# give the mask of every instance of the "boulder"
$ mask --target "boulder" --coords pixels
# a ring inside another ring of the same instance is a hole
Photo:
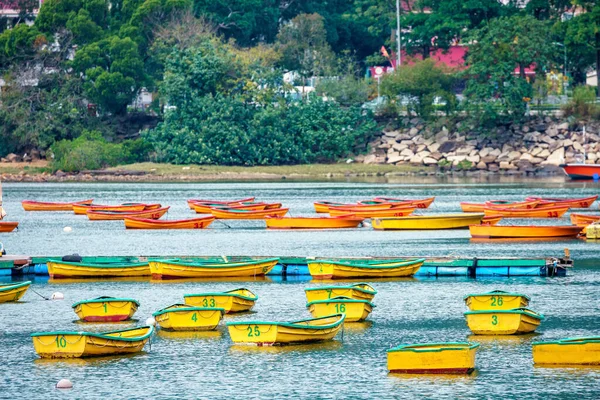
[[[537,157],[545,159],[551,155],[550,151],[547,149],[543,149],[538,155],[537,153]]]
[[[456,154],[459,155],[469,155],[474,148],[474,146],[463,146],[456,150]]]
[[[488,155],[489,156],[481,157],[481,161],[487,164],[493,163],[496,162],[497,158],[496,156]]]
[[[442,154],[438,152],[432,152],[429,156],[428,158],[432,158],[436,160],[440,160],[442,158]]]
[[[457,143],[454,141],[447,141],[443,143],[442,143],[439,148],[438,151],[441,153],[448,153],[454,151],[457,146]]]
[[[486,163],[482,161],[481,161],[477,163],[476,168],[480,170],[486,170],[488,168]]]
[[[434,153],[438,151],[440,147],[440,144],[436,142],[435,142],[428,146],[427,145],[427,149],[432,153]]]
[[[582,144],[578,142],[574,142],[573,145],[573,149],[579,152],[583,152],[584,150],[584,148]]]
[[[517,169],[517,167],[510,163],[506,161],[501,161],[499,165],[499,168],[503,170],[512,170]]]
[[[541,164],[548,165],[553,165],[557,166],[563,163],[564,162],[565,154],[564,148],[560,148],[556,150]]]
[[[364,159],[364,164],[371,164],[375,163],[375,161],[377,157],[375,154],[368,154]]]
[[[416,153],[418,153],[424,151],[427,147],[427,146],[423,144],[419,144],[421,145],[418,145],[416,149]]]
[[[531,154],[525,153],[520,156],[519,160],[526,160],[528,161],[532,159],[534,157]]]
[[[488,164],[488,171],[494,172],[498,172],[499,171],[499,167],[498,164],[494,163],[490,164]]]
[[[416,136],[419,132],[419,130],[418,129],[413,127],[413,128],[410,129],[409,134],[412,137]]]
[[[570,139],[565,139],[564,141],[563,139],[562,145],[565,147],[571,146],[575,143]]]
[[[567,122],[565,122],[560,124],[555,127],[557,130],[564,131],[568,131],[569,129],[569,123]]]
[[[549,145],[555,143],[555,140],[550,137],[546,135],[543,135],[541,141],[548,144]]]
[[[410,158],[409,162],[413,164],[422,164],[423,159],[417,154]]]
[[[423,158],[423,164],[428,165],[437,165],[438,161],[435,159],[430,157],[427,157]]]
[[[22,160],[22,158],[20,156],[13,153],[11,153],[6,156],[6,160],[11,163],[15,163],[23,161]]]
[[[421,151],[415,154],[418,155],[421,159],[425,159],[424,158],[429,156],[431,153],[428,151]]]
[[[392,144],[392,148],[400,152],[403,150],[407,149],[409,147],[405,144],[397,143],[393,145]]]
[[[540,164],[545,160],[543,159],[538,157],[534,157],[528,160],[529,162],[530,163],[534,165]]]
[[[498,157],[502,153],[500,149],[496,148],[495,148],[489,152],[489,156],[493,156]]]
[[[541,153],[544,150],[540,147],[536,147],[529,153],[534,157]]]
[[[394,138],[398,135],[399,132],[397,131],[386,131],[388,132],[384,132],[384,136]]]
[[[508,161],[512,161],[517,159],[520,158],[521,154],[520,152],[516,151],[512,151],[507,154]]]
[[[486,147],[479,151],[479,155],[482,157],[484,157],[488,156],[493,149],[488,147]]]
[[[393,152],[388,152],[387,156],[388,158],[392,157],[396,157],[400,155],[400,153],[396,151],[391,151]]]
[[[588,153],[587,155],[587,159],[593,161],[591,162],[595,162],[598,158],[598,157],[597,153]]]
[[[396,154],[396,155],[388,157],[386,163],[389,164],[394,164],[396,163],[404,160],[404,157],[399,155],[400,154]]]
[[[480,162],[480,160],[481,160],[479,155],[474,155],[476,156],[467,156],[466,159],[467,160],[474,164],[476,164]]]

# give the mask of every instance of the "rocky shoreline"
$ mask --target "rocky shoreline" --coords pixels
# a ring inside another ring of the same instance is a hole
[[[521,125],[497,128],[496,133],[485,136],[475,132],[472,127],[465,132],[449,131],[445,126],[436,131],[419,119],[415,118],[407,121],[405,129],[385,130],[374,140],[370,142],[368,154],[357,156],[354,161],[368,164],[419,165],[437,167],[440,171],[473,173],[512,174],[517,175],[538,174],[547,175],[561,172],[559,165],[566,163],[582,162],[585,153],[586,163],[595,163],[600,157],[600,123],[585,124],[585,138],[583,132],[584,122],[573,123],[557,120],[547,117],[535,119]]]

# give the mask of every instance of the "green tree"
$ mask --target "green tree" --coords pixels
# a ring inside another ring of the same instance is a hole
[[[452,89],[455,81],[454,75],[449,71],[436,66],[432,60],[417,61],[414,65],[405,65],[393,73],[385,75],[381,82],[381,93],[392,101],[399,99],[402,103],[406,103],[409,115],[413,112],[422,117],[429,117],[433,109],[433,104],[436,97],[444,99],[446,103],[446,108],[448,112],[454,109],[456,102]]]
[[[476,114],[491,122],[500,117],[516,121],[524,116],[528,98],[532,98],[532,88],[525,74],[525,69],[534,66],[540,75],[548,67],[555,52],[547,24],[532,17],[515,15],[511,17],[503,17],[492,20],[490,24],[473,33],[472,39],[474,43],[470,48],[467,58],[468,69],[466,72],[467,86],[464,92],[471,104],[477,108]]]

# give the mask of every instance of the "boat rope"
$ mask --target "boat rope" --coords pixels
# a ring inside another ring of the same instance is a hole
[[[35,337],[38,341],[38,342],[44,346],[49,346],[56,342],[58,338],[58,337],[62,336],[67,344],[73,345],[79,342],[85,336],[81,335],[76,335],[77,339],[73,342],[69,342],[66,338],[68,336],[76,336],[74,335],[48,335],[49,337],[53,337],[55,338],[48,343],[44,343],[41,339],[41,336],[37,336]]]
[[[485,295],[487,296],[496,297],[500,297],[504,300],[502,301],[511,301],[521,297],[522,296],[515,296],[509,297],[505,295],[499,294],[500,295],[491,294],[489,295]],[[480,296],[472,296],[473,299],[478,301],[481,302],[486,302],[486,303],[490,300],[486,299],[485,300],[477,298]]]
[[[96,308],[96,309],[101,308],[106,304],[112,306],[110,307],[119,308],[123,308],[131,304],[131,302],[121,301],[117,302],[111,301],[106,301],[108,302],[96,303],[97,302],[91,303],[83,303],[78,306],[82,306],[84,305],[89,307],[93,309]],[[122,304],[121,306],[115,304],[119,303]]]
[[[45,300],[50,300],[50,298],[45,296],[44,296],[36,291],[31,287],[29,289],[36,294],[41,297]]]
[[[216,219],[215,221],[220,223],[224,225],[226,227],[230,229],[231,229],[231,226],[227,224],[221,220],[220,219]]]
[[[342,323],[341,334],[341,341],[343,344],[344,340],[345,326],[345,325],[346,324]]]

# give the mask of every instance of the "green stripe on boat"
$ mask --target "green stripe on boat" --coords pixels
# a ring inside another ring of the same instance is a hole
[[[22,287],[31,285],[32,282],[30,281],[26,281],[24,282],[12,284],[0,284],[0,292],[5,291],[16,289]]]
[[[366,283],[361,283],[363,282],[348,286],[321,286],[313,288],[304,288],[305,292],[311,291],[322,290],[340,290],[338,289],[347,290],[356,290],[361,292],[375,295],[378,292],[373,288],[373,290],[371,290],[362,288],[359,286],[366,285],[372,288],[372,286],[371,286]]]
[[[540,345],[550,344],[567,345],[578,345],[590,343],[600,343],[600,336],[595,336],[591,337],[587,337],[569,338],[561,339],[556,341],[540,342],[536,342],[532,343],[533,346]]]
[[[156,316],[171,312],[186,311],[184,312],[191,311],[191,312],[198,311],[220,311],[223,315],[226,311],[222,308],[212,307],[196,307],[183,304],[174,304],[164,308],[153,313],[152,316]],[[173,308],[176,306],[183,306],[185,307]]]
[[[236,289],[224,292],[210,292],[194,294],[184,294],[184,298],[187,297],[222,296],[228,296],[235,297],[247,300],[254,301],[258,300],[258,296],[249,290],[250,289],[243,288]],[[238,291],[248,291],[254,295],[254,297],[245,296],[235,293],[231,293]]]
[[[487,314],[522,314],[530,316],[537,319],[543,320],[546,318],[543,314],[535,312],[526,308],[515,308],[517,309],[503,310],[491,310],[469,311],[465,312],[464,315]]]
[[[508,292],[507,292],[500,290],[494,290],[489,292],[476,294],[469,294],[465,296],[464,296],[463,300],[465,300],[470,297],[496,296],[506,296],[519,297],[523,297],[527,299],[529,302],[530,298],[530,297],[526,295],[518,293]]]
[[[304,320],[289,322],[280,322],[258,321],[250,321],[228,322],[225,326],[246,325],[272,325],[283,326],[292,328],[307,329],[316,329],[320,330],[325,329],[336,327],[340,324],[345,320],[345,314],[334,314],[326,316]],[[340,318],[339,320],[331,324],[325,325],[308,325],[302,323],[308,323],[316,321],[323,319],[331,318],[336,317]]]
[[[416,352],[439,352],[449,350],[455,350],[474,349],[479,347],[481,345],[478,343],[454,342],[450,342],[446,343],[429,343],[415,344],[401,345],[391,349],[387,350],[388,353],[391,352],[409,351]],[[430,349],[419,347],[431,347],[433,346],[440,346],[440,348]]]
[[[93,303],[116,302],[132,302],[139,306],[140,304],[137,300],[129,298],[119,298],[107,296],[103,296],[92,299],[79,301],[73,304],[72,309],[81,304]]]
[[[370,302],[371,301],[365,300],[355,299],[343,296],[338,296],[328,299],[321,300],[317,300],[307,303],[306,306],[309,307],[310,305],[317,304],[342,303],[363,303],[369,304],[372,308],[376,307],[375,305]]]
[[[106,269],[115,268],[125,268],[149,266],[148,262],[122,263],[99,263],[77,262],[70,262],[59,260],[48,260],[48,262],[67,265],[83,267],[100,268],[108,268]]]
[[[138,327],[121,330],[97,333],[91,332],[60,331],[44,332],[39,332],[33,333],[29,336],[34,337],[56,335],[70,335],[85,336],[101,338],[111,340],[127,341],[130,342],[142,340],[147,338],[151,336],[154,332],[155,328],[151,326],[141,326]],[[111,336],[118,333],[131,331],[134,330],[143,329],[145,328],[149,328],[148,332],[142,336],[133,337]]]

